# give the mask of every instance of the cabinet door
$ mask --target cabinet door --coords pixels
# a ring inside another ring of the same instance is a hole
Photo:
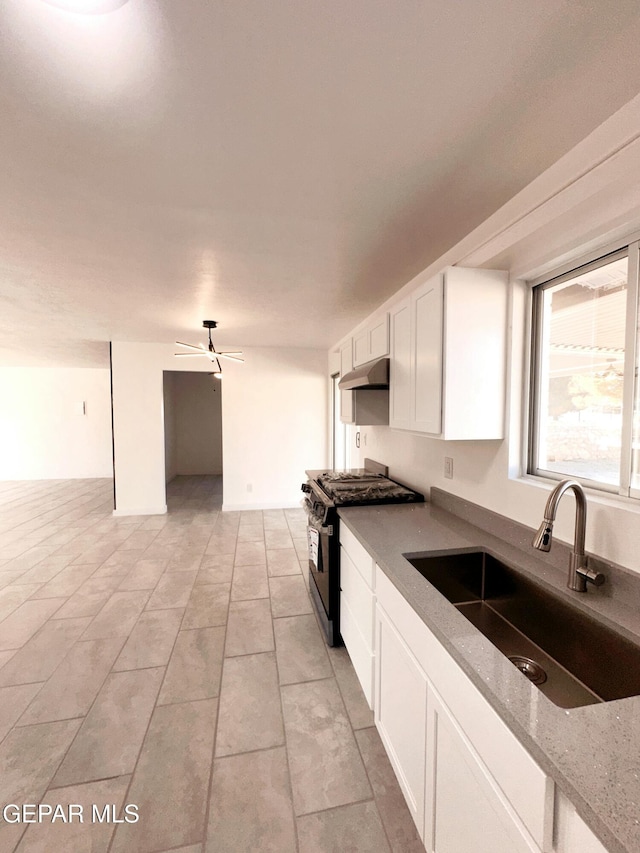
[[[413,409],[411,429],[434,434],[440,434],[442,422],[443,347],[443,302],[444,296],[443,275],[438,275],[425,284],[412,297],[413,311],[412,359],[413,363],[412,386]]]
[[[376,610],[376,676],[375,722],[419,833],[423,838],[424,822],[426,747],[426,723],[427,681],[425,675],[398,632],[383,610],[378,606]]]
[[[446,440],[498,439],[504,437],[504,416],[506,387],[507,319],[507,303],[508,293],[507,274],[500,271],[451,267],[446,270],[446,312],[443,343],[444,361],[444,384],[442,437]]]
[[[340,418],[341,422],[349,424],[354,424],[354,418],[353,391],[340,390]],[[352,339],[350,339],[340,347],[340,373],[341,377],[350,372],[353,368],[353,352]]]
[[[389,354],[389,316],[386,312],[383,316],[378,318],[368,329],[368,356],[370,360],[383,357]]]
[[[369,335],[368,330],[364,330],[353,337],[353,364],[355,368],[371,360],[369,348]]]
[[[390,311],[390,401],[389,426],[400,429],[409,429],[411,422],[411,304],[408,298]]]
[[[440,698],[431,688],[428,695],[428,722],[426,804],[425,809],[425,848],[430,853],[540,853],[540,849],[528,833],[484,765]]]
[[[605,848],[578,815],[574,807],[566,797],[558,789],[556,793],[555,814],[555,844],[553,849],[559,853],[607,853]]]

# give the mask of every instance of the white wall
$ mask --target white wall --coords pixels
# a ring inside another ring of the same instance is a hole
[[[530,327],[528,287],[522,279],[528,279],[640,229],[640,97],[631,102],[544,174],[386,303],[386,308],[448,264],[509,269],[511,274],[509,385],[507,404],[507,437],[504,441],[446,442],[385,427],[361,427],[361,449],[355,448],[355,428],[350,428],[351,463],[359,466],[366,455],[389,465],[391,475],[427,493],[434,485],[535,528],[540,523],[544,506],[553,483],[524,475],[523,461],[527,433],[524,427],[528,385],[526,348]],[[640,502],[592,491],[588,496],[587,547],[592,553],[640,572]],[[573,541],[574,499],[568,495],[561,504],[554,535],[568,542]],[[444,456],[453,457],[454,475],[452,480],[443,477]]]
[[[256,348],[245,352],[246,364],[234,376],[234,382],[223,387],[223,427],[224,509],[237,509],[297,506],[301,500],[300,486],[304,479],[305,470],[327,466],[327,421],[326,352],[314,350],[291,348]]]
[[[177,475],[201,474],[222,475],[222,381],[204,373],[165,371],[164,376],[165,410],[165,443],[167,447],[165,466],[168,480]]]
[[[112,477],[110,382],[109,369],[30,368],[0,368],[0,480],[9,480]],[[86,403],[86,414],[82,414],[82,402]]]
[[[323,467],[327,461],[326,353],[314,350],[283,348],[244,348],[245,364],[225,363],[222,396],[224,508],[229,509],[297,505],[305,468]],[[150,514],[166,512],[163,392],[163,372],[179,369],[181,362],[174,358],[174,345],[114,342],[112,348],[116,492],[116,514]],[[206,360],[189,359],[189,371],[210,372],[210,363]]]

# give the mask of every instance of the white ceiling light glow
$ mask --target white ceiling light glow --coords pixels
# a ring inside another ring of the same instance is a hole
[[[129,0],[43,0],[50,5],[66,11],[82,14],[101,14],[114,11],[126,4]]]
[[[50,122],[70,122],[97,129],[96,122],[106,125],[124,140],[149,122],[155,122],[165,106],[166,77],[162,61],[166,58],[167,40],[158,5],[154,2],[127,2],[116,0],[0,0],[0,38],[2,42],[0,77],[2,84],[16,101],[33,104],[35,112],[43,111],[41,119],[54,137],[57,133]],[[69,140],[80,140],[81,132],[69,132]]]

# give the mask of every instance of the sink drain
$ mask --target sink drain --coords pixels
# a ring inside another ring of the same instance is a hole
[[[547,679],[547,675],[543,668],[533,660],[522,656],[509,656],[509,660],[534,684],[543,684]]]

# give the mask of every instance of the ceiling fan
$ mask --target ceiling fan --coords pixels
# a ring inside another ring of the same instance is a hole
[[[220,379],[222,375],[222,370],[219,359],[222,358],[243,363],[242,351],[230,351],[220,352],[216,351],[211,338],[211,330],[217,327],[217,321],[209,320],[203,322],[203,327],[208,329],[208,347],[203,344],[194,345],[178,341],[175,341],[177,345],[193,350],[192,352],[182,352],[173,354],[178,357],[183,356],[193,357],[196,356],[207,356],[216,367],[213,376]]]

